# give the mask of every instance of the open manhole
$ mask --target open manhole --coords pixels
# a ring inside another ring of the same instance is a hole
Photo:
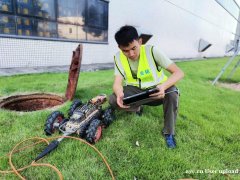
[[[16,111],[28,112],[33,111],[41,110],[54,107],[62,104],[67,100],[72,100],[75,94],[79,76],[80,68],[82,57],[82,45],[79,45],[75,51],[73,51],[72,61],[70,66],[68,79],[68,83],[65,95],[65,97],[58,96],[58,95],[43,93],[38,93],[23,95],[16,95],[5,98],[1,100],[0,101],[0,108]]]
[[[43,94],[37,93],[36,94],[20,95],[13,96],[3,99],[0,103],[0,108],[17,111],[22,111],[24,112],[41,110],[44,109],[49,108],[63,104],[65,102],[65,98],[61,97],[57,95],[49,94],[41,93]]]

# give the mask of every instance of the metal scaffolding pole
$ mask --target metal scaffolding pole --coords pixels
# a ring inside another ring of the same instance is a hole
[[[239,52],[239,47],[235,52],[234,54],[228,61],[222,69],[218,75],[213,82],[212,85],[216,85],[215,84],[225,71],[226,69],[231,63],[238,54]]]
[[[214,80],[212,83],[212,85],[215,85],[216,83],[225,71],[226,69],[231,63],[238,54],[240,50],[239,44],[240,40],[240,11],[238,15],[237,26],[236,31],[234,39],[234,53],[232,57],[230,57],[230,58],[223,68],[222,69],[218,75]],[[233,69],[228,77],[229,78],[233,75],[236,69],[240,64],[240,60],[239,60]]]
[[[240,60],[238,60],[238,61],[232,70],[227,79],[230,79],[235,72],[238,66],[240,66]]]

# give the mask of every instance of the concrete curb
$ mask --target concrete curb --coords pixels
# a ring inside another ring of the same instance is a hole
[[[36,67],[12,68],[0,68],[0,76],[9,76],[23,74],[27,74],[42,73],[52,72],[50,73],[68,72],[69,70],[69,66],[49,66],[47,67]],[[85,64],[81,65],[81,72],[85,72],[101,70],[113,69],[114,68],[114,64],[112,63],[100,63],[96,64]]]

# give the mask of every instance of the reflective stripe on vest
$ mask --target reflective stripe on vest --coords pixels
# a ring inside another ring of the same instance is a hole
[[[134,79],[131,72],[130,65],[129,65],[127,57],[121,52],[116,54],[115,59],[115,63],[117,67],[120,72],[124,77],[126,85],[131,85],[139,87],[144,89],[153,86],[160,84],[167,80],[167,76],[165,76],[163,70],[158,71],[156,65],[156,64],[151,52],[152,50],[152,46],[146,46],[142,45],[140,49],[140,56],[137,74],[137,79]]]

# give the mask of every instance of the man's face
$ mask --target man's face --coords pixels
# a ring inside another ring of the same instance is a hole
[[[122,51],[124,55],[128,58],[132,60],[138,60],[140,52],[140,47],[142,43],[142,41],[140,38],[139,40],[135,40],[128,44],[130,45],[126,46],[122,46],[120,45],[119,47]]]

